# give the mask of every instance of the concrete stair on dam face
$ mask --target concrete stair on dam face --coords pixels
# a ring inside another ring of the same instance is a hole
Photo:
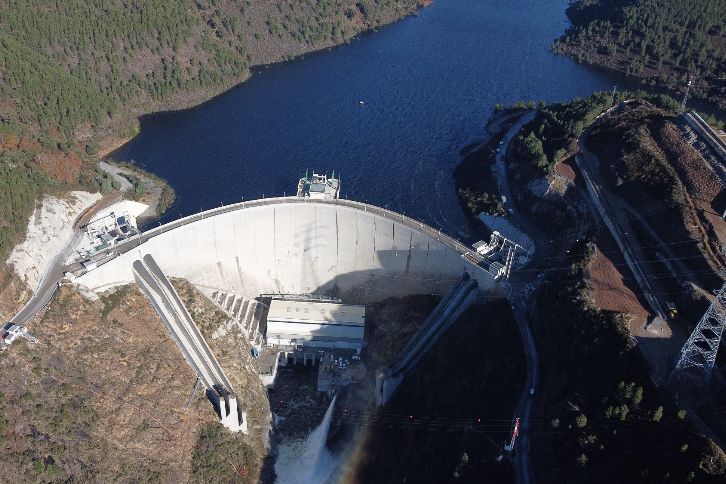
[[[244,327],[243,321],[247,314],[248,309],[251,305],[251,301],[246,299],[242,299],[241,303],[236,311],[233,316],[236,320],[240,322],[242,327]],[[247,333],[247,329],[245,329],[245,333]]]
[[[270,309],[265,305],[257,301],[252,314],[252,323],[253,329],[250,333],[249,337],[251,342],[254,344],[261,344],[264,338],[264,334],[266,333],[266,327],[265,327],[267,312]]]
[[[235,299],[235,300],[230,311],[232,315],[235,319],[238,319],[238,315],[241,308],[244,302],[244,298],[239,297]]]
[[[213,291],[211,295],[211,300],[231,318],[213,333],[212,338],[215,339],[225,335],[235,327],[245,335],[252,344],[260,344],[264,337],[264,320],[265,314],[268,308],[263,304],[258,301],[222,291]]]

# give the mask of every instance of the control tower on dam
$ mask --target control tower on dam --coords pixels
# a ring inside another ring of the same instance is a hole
[[[117,246],[118,256],[75,279],[77,283],[92,291],[101,292],[134,281],[132,266],[134,261],[150,253],[167,275],[186,279],[208,296],[218,290],[252,298],[265,294],[325,294],[365,303],[390,297],[418,293],[443,293],[467,271],[483,292],[498,292],[502,290],[475,251],[417,220],[377,207],[347,200],[288,197],[249,201],[218,208],[182,219],[149,231]]]

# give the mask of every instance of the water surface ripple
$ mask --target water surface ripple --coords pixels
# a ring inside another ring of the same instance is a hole
[[[439,0],[420,13],[340,47],[260,70],[248,81],[205,104],[189,110],[144,116],[140,135],[113,154],[118,160],[130,160],[168,180],[177,192],[177,201],[162,221],[240,200],[293,193],[297,179],[307,168],[341,172],[344,196],[389,208],[420,219],[457,237],[469,235],[468,223],[456,196],[452,174],[462,147],[483,137],[482,127],[496,103],[511,103],[521,99],[564,100],[611,88],[613,82],[604,75],[549,52],[552,41],[567,27],[562,0]]]

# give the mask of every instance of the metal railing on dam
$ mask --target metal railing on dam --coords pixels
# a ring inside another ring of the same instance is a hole
[[[201,220],[230,212],[271,205],[300,204],[310,204],[333,205],[348,207],[371,213],[418,231],[438,241],[465,256],[474,264],[485,263],[485,259],[469,247],[439,230],[412,218],[387,209],[361,202],[340,199],[334,200],[312,200],[308,198],[294,197],[274,197],[240,202],[211,209],[184,217],[144,232],[140,235],[122,242],[116,247],[116,251],[120,254],[136,247],[154,237],[178,228]],[[107,262],[103,260],[99,265]]]

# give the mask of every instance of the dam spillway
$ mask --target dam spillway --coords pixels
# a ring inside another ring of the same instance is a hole
[[[462,256],[471,256],[471,249],[431,227],[400,214],[374,206],[346,200],[313,200],[295,197],[255,200],[222,207],[193,215],[148,231],[117,246],[117,256],[76,279],[76,283],[94,292],[102,292],[134,281],[132,266],[134,261],[151,254],[167,275],[186,279],[207,295],[220,290],[252,298],[265,294],[329,294],[360,303],[417,293],[443,294],[467,270],[478,283],[481,291],[501,291],[491,273]]]

